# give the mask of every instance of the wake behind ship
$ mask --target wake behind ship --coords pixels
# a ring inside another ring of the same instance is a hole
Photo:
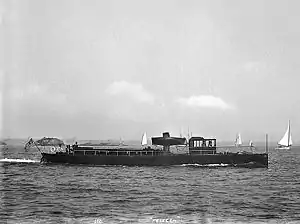
[[[266,153],[241,152],[237,153],[227,152],[217,152],[217,148],[216,139],[199,137],[191,137],[187,142],[186,138],[176,137],[170,137],[169,133],[165,132],[162,137],[152,137],[152,146],[163,146],[160,148],[147,147],[138,150],[133,148],[111,147],[87,146],[80,145],[66,146],[64,152],[55,152],[51,153],[41,152],[42,155],[41,162],[50,163],[80,164],[103,165],[114,165],[137,166],[164,166],[188,164],[206,165],[215,164],[230,166],[261,167],[268,167],[268,154]],[[187,152],[179,154],[170,151],[170,146],[181,146],[187,148]]]

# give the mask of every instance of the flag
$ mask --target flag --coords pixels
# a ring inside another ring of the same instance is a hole
[[[27,149],[31,147],[34,143],[33,139],[31,137],[27,143],[26,143],[24,148]]]

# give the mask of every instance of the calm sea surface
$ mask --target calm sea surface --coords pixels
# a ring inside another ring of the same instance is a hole
[[[280,151],[270,150],[268,169],[260,169],[216,167],[182,166],[156,167],[95,166],[65,165],[48,165],[39,163],[40,156],[36,148],[25,152],[22,146],[10,145],[1,148],[2,154],[0,165],[1,184],[0,189],[1,194],[0,223],[178,223],[296,223],[300,223],[300,148],[294,148],[290,151]]]

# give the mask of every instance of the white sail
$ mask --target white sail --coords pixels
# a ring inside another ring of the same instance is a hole
[[[249,142],[249,146],[252,147],[253,147],[253,143],[251,139]]]
[[[291,133],[290,126],[290,122],[288,122],[288,126],[284,136],[283,137],[278,143],[278,145],[283,146],[289,147],[290,146],[294,143],[292,143]]]
[[[143,135],[141,144],[142,146],[147,145],[147,137],[145,132]]]
[[[240,133],[238,133],[236,137],[235,144],[237,146],[241,146],[242,145],[242,141]]]

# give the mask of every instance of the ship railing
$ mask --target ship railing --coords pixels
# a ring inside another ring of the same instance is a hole
[[[247,145],[243,146],[244,145],[240,146],[218,146],[217,149],[219,152],[226,153],[256,153],[257,149],[257,147],[253,146],[245,146]]]
[[[210,150],[192,150],[188,153],[191,155],[220,155],[237,154],[259,154],[257,153],[256,153],[252,151],[239,151],[235,152],[227,151],[223,151],[219,152]]]
[[[202,150],[190,149],[189,152],[189,154],[194,155],[212,155],[217,154],[216,150]]]
[[[165,153],[164,151],[160,150],[112,150],[92,150],[86,149],[88,150],[72,150],[67,153],[73,155],[77,154],[76,155],[80,154],[80,155],[109,156],[111,155],[116,156],[150,156],[161,155]],[[193,149],[195,150],[188,150],[190,151],[185,154],[196,155],[210,155],[221,154],[215,150],[197,150]]]
[[[136,151],[130,150],[92,150],[72,150],[74,151],[69,151],[68,154],[72,154],[73,155],[77,154],[86,155],[99,155],[99,156],[103,155],[107,156],[111,155],[116,156],[136,156],[141,155],[139,156],[150,155],[148,156],[160,155],[164,153],[163,151],[158,151],[152,150],[150,151],[142,150],[143,151],[137,150]]]
[[[90,149],[84,150],[78,150],[74,149],[76,150],[70,150],[66,152],[67,154],[76,155],[80,154],[81,155],[99,155],[99,156],[103,155],[107,156],[111,155],[118,156],[139,156],[137,155],[150,156],[161,155],[167,152],[160,150],[94,150]],[[202,150],[191,149],[187,152],[184,154],[197,155],[205,155],[226,154],[232,154],[230,153],[239,154],[252,154],[256,152],[254,150],[250,151],[234,151],[230,150],[230,147],[218,147],[219,150]],[[55,152],[58,153],[64,153],[61,151],[59,152]],[[175,153],[170,153],[173,154],[177,154]]]

